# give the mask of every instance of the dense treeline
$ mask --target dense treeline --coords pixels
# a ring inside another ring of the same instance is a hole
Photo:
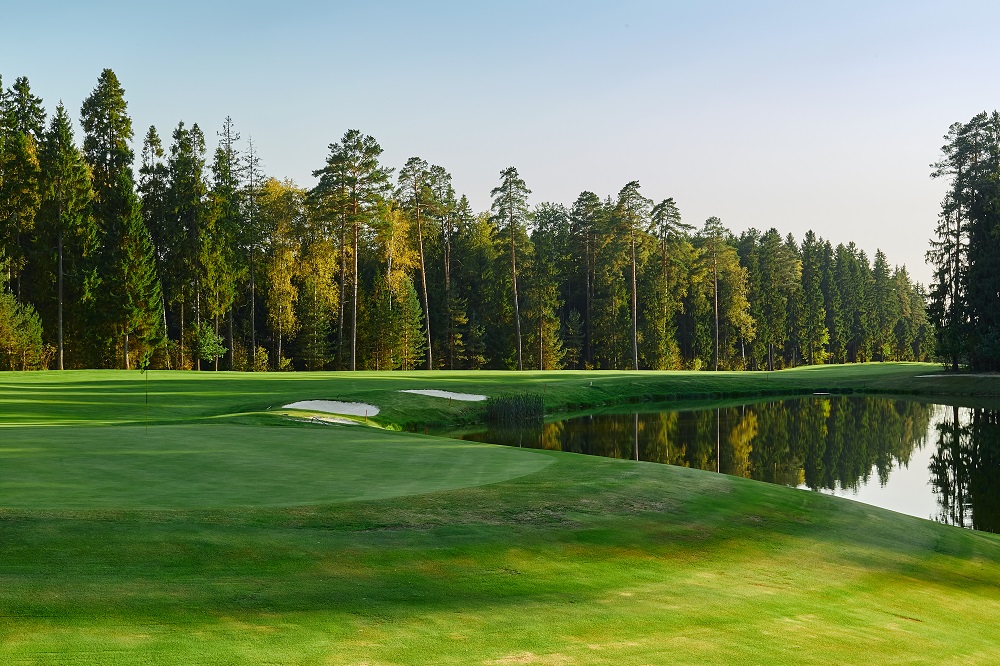
[[[489,212],[478,213],[454,190],[448,171],[414,156],[397,171],[381,163],[382,149],[373,138],[353,129],[332,145],[311,190],[266,175],[251,140],[243,141],[229,117],[220,126],[212,155],[202,127],[179,122],[166,139],[152,126],[144,135],[138,161],[130,146],[133,132],[122,88],[112,70],[105,70],[81,110],[82,144],[76,142],[68,113],[60,104],[50,119],[23,76],[2,92],[0,133],[0,239],[4,265],[0,318],[0,361],[3,367],[146,367],[249,370],[291,369],[533,368],[774,369],[807,363],[928,359],[934,335],[925,316],[923,289],[878,251],[873,262],[853,244],[835,246],[809,231],[800,242],[773,229],[734,235],[715,217],[696,228],[684,223],[674,199],[650,200],[633,181],[611,197],[583,191],[571,206],[554,203],[528,204],[530,191],[513,166],[501,172]]]
[[[940,352],[949,358],[954,369],[965,363],[977,370],[1000,371],[1000,114],[996,110],[992,114],[980,113],[966,123],[953,123],[945,137],[941,160],[933,166],[932,177],[948,179],[948,190],[942,202],[936,234],[927,257],[935,269],[930,296],[929,314],[937,328]]]

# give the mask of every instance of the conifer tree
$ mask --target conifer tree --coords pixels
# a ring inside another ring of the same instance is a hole
[[[875,354],[875,360],[883,361],[892,359],[894,340],[894,331],[899,315],[899,302],[887,258],[881,250],[877,250],[872,271],[872,288],[871,295],[873,334],[873,347]]]
[[[161,285],[161,296],[169,287],[169,282],[165,273],[165,263],[172,249],[170,233],[171,227],[168,214],[168,171],[162,142],[154,126],[150,126],[144,139],[140,165],[138,189],[141,201],[143,218],[153,243],[156,268]],[[165,298],[162,304],[162,316],[165,335],[169,339],[166,302]],[[166,363],[170,367],[169,354]]]
[[[594,296],[595,274],[595,247],[597,240],[596,236],[604,210],[600,200],[594,192],[585,191],[578,196],[571,209],[571,235],[573,240],[574,254],[582,260],[582,271],[578,270],[573,281],[575,286],[570,292],[576,297],[571,299],[571,306],[583,315],[583,344],[582,355],[584,365],[592,364],[593,360],[592,308]],[[582,293],[578,290],[582,286]]]
[[[816,237],[815,233],[811,230],[806,233],[802,245],[802,317],[804,348],[803,352],[808,364],[819,364],[824,362],[824,347],[829,341],[829,333],[826,326],[826,312],[823,293],[823,245]]]
[[[366,231],[375,211],[389,191],[389,179],[393,170],[382,166],[379,162],[382,149],[373,137],[363,134],[357,130],[348,130],[339,143],[331,144],[326,167],[313,173],[321,179],[313,191],[313,197],[331,199],[340,209],[347,228],[351,229],[352,289],[350,298],[351,308],[351,340],[349,369],[355,370],[357,363],[357,334],[358,294],[360,282],[359,269],[359,244],[362,233]]]
[[[628,234],[630,249],[631,281],[632,349],[632,365],[634,370],[639,370],[638,353],[638,318],[636,246],[642,235],[649,227],[652,201],[642,196],[639,192],[640,184],[636,181],[632,181],[622,188],[618,195],[616,214]]]
[[[4,95],[0,110],[0,199],[0,248],[7,257],[7,277],[19,301],[22,299],[22,275],[27,263],[27,236],[32,231],[41,201],[41,170],[39,162],[39,149],[44,129],[45,113],[42,107],[42,100],[32,93],[27,77],[19,77]]]
[[[822,259],[822,278],[821,287],[823,294],[826,317],[826,326],[829,336],[828,355],[836,363],[846,363],[846,335],[839,288],[835,279],[836,261],[832,244],[827,240],[823,244]]]
[[[519,175],[515,167],[509,167],[500,172],[501,184],[491,191],[493,223],[499,228],[505,228],[510,242],[512,299],[515,330],[517,370],[523,370],[521,323],[517,283],[517,262],[516,241],[518,236],[523,234],[529,212],[527,205],[527,197],[531,192]]]
[[[250,338],[250,369],[255,370],[265,364],[258,363],[257,324],[257,277],[260,269],[258,265],[263,255],[266,234],[261,222],[260,205],[263,184],[265,180],[259,155],[255,148],[251,137],[248,141],[242,164],[243,187],[239,196],[242,207],[242,219],[241,232],[237,237],[237,242],[244,254],[249,285],[249,296],[248,303],[250,311],[248,326]]]
[[[558,261],[561,247],[564,243],[563,232],[568,231],[569,211],[559,204],[543,203],[538,205],[533,213],[533,229],[531,235],[532,251],[526,274],[528,288],[526,313],[534,325],[529,339],[535,344],[529,344],[534,361],[533,365],[540,370],[560,368],[565,354],[560,334],[560,323],[558,312],[562,305],[559,293]]]
[[[159,327],[155,324],[160,308],[159,290],[151,241],[143,223],[132,170],[133,153],[129,145],[132,129],[122,88],[112,69],[104,69],[92,94],[83,102],[80,121],[85,132],[84,154],[92,170],[94,193],[93,213],[97,224],[101,251],[98,259],[100,288],[96,290],[95,311],[101,314],[92,330],[105,362],[121,357],[126,370],[130,367],[129,337],[134,336],[139,344],[138,353],[142,353],[159,340]]]
[[[426,338],[427,370],[433,369],[433,354],[431,336],[431,323],[427,283],[424,244],[424,226],[437,207],[432,188],[432,175],[428,163],[420,158],[411,156],[400,171],[396,196],[404,210],[413,218],[417,241]]]
[[[236,146],[241,136],[235,130],[232,118],[227,116],[218,134],[219,142],[213,157],[211,197],[213,212],[214,229],[220,254],[220,260],[217,265],[220,270],[218,284],[220,288],[216,306],[222,315],[228,314],[227,336],[228,340],[227,367],[233,370],[233,360],[236,286],[245,279],[248,270],[246,254],[240,251],[240,242],[245,224],[244,211],[241,205],[241,156]]]
[[[185,339],[190,338],[194,341],[200,340],[204,309],[203,296],[208,285],[208,273],[212,270],[211,263],[216,258],[210,233],[211,215],[205,171],[205,137],[196,123],[188,128],[182,120],[173,132],[168,163],[168,180],[167,200],[169,224],[167,233],[170,252],[167,259],[174,289],[170,299],[179,309],[178,314],[180,335],[181,367],[184,367]],[[189,347],[193,368],[200,371],[202,357],[195,343]]]
[[[61,370],[65,368],[65,328],[64,323],[67,299],[72,305],[72,309],[79,318],[81,303],[90,300],[93,296],[87,292],[87,261],[96,249],[97,238],[90,214],[92,194],[89,168],[75,143],[70,118],[61,102],[44,137],[41,159],[42,175],[42,194],[39,218],[39,235],[48,258],[53,248],[55,253],[56,317],[57,368]],[[70,285],[66,284],[68,272],[70,276]]]
[[[657,369],[678,368],[678,352],[674,320],[686,294],[688,277],[687,270],[692,248],[687,237],[693,227],[682,222],[679,210],[673,198],[668,198],[655,205],[651,212],[652,231],[659,243],[661,271],[657,297],[660,302],[659,325],[654,333],[657,342],[653,365]]]

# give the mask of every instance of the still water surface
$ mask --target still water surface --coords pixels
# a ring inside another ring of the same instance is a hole
[[[467,440],[647,461],[697,468],[838,495],[915,516],[982,530],[1000,532],[1000,410],[964,408],[882,398],[835,396],[817,396],[717,408],[597,414],[515,428],[492,428],[488,431],[464,435]]]

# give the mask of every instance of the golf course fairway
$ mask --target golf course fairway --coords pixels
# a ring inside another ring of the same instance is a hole
[[[107,371],[0,373],[0,664],[469,664],[996,663],[1000,658],[1000,537],[905,516],[827,495],[678,467],[471,443],[434,434],[481,418],[483,405],[409,393],[401,389],[440,390],[493,396],[509,390],[543,394],[547,411],[569,413],[621,403],[690,398],[804,394],[814,391],[873,392],[971,404],[1000,405],[1000,377],[941,376],[938,365],[868,364],[758,373],[612,372],[464,372],[256,374]],[[330,425],[281,406],[302,400],[358,401],[380,407],[375,418],[351,416],[356,425]]]

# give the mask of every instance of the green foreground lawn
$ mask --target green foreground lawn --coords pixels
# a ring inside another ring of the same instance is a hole
[[[439,388],[492,394],[517,388],[542,392],[550,409],[567,411],[619,401],[856,389],[984,402],[1000,393],[1000,378],[919,378],[939,371],[936,366],[899,364],[823,368],[769,373],[459,373],[246,375],[222,373],[151,373],[147,427],[143,376],[128,372],[0,373],[0,663],[135,664],[468,664],[863,663],[992,663],[1000,658],[1000,538],[916,519],[828,496],[682,468],[466,443],[424,434],[424,427],[476,420],[482,407],[396,392],[401,388]],[[311,398],[363,400],[383,408],[370,427],[302,424],[282,416],[281,404]]]

